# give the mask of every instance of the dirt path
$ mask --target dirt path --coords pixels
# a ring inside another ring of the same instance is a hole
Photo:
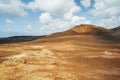
[[[67,66],[67,62],[64,61],[59,58],[56,54],[51,51],[47,49],[43,49],[39,51],[25,51],[20,54],[8,57],[7,56],[8,60],[4,61],[0,66],[0,80],[78,80],[74,74],[70,72],[69,73],[69,68],[65,67],[66,64]]]

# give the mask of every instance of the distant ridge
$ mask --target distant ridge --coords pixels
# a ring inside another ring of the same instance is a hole
[[[0,38],[0,44],[5,44],[12,43],[25,42],[35,40],[43,37],[45,36],[15,36],[11,37],[5,38]]]

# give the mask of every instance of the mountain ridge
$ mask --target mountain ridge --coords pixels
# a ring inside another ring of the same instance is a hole
[[[116,32],[111,29],[108,29],[100,26],[96,26],[91,24],[83,24],[75,26],[70,29],[66,30],[67,31],[54,33],[50,35],[47,36],[59,36],[72,35],[82,35],[80,34],[89,35],[111,35],[113,31],[114,32]]]

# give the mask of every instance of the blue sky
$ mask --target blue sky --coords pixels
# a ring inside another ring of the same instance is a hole
[[[76,25],[83,24],[92,24],[105,27],[107,28],[111,28],[116,27],[120,25],[120,0],[0,0],[0,37],[16,36],[23,35],[45,35],[66,30]]]

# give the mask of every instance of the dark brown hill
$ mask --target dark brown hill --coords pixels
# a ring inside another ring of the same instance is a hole
[[[112,36],[116,37],[116,38],[120,39],[120,26],[117,27],[110,30],[112,30]]]
[[[25,42],[32,41],[43,37],[45,36],[15,36],[11,37],[5,38],[0,38],[0,44],[5,44],[12,43]]]
[[[114,31],[119,31],[120,33],[120,26],[117,27],[110,30]]]

